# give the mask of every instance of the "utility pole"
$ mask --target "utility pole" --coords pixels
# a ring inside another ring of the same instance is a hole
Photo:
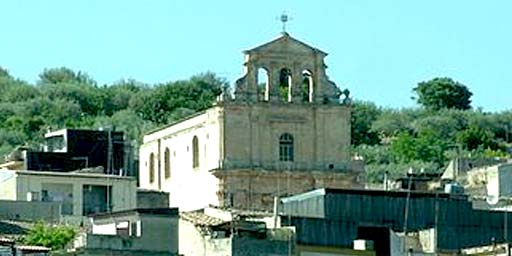
[[[409,205],[411,190],[411,186],[413,173],[412,168],[408,171],[409,178],[408,183],[407,195],[405,204],[404,223],[404,228],[403,226],[404,234],[404,240],[403,244],[404,246],[403,251],[405,252],[407,248],[406,241],[407,243],[407,235],[408,221],[409,209]]]

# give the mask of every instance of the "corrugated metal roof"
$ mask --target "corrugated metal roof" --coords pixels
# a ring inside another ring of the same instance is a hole
[[[24,245],[18,245],[17,244],[16,249],[24,251],[39,252],[47,252],[51,250],[51,248],[46,247],[42,246],[38,246]]]
[[[323,189],[318,189],[314,190],[304,193],[288,197],[284,198],[281,199],[281,202],[286,203],[293,201],[299,201],[307,199],[309,199],[320,196],[324,196],[326,193],[326,189],[322,188]]]
[[[5,237],[0,237],[0,243],[14,243],[15,241],[14,239]]]

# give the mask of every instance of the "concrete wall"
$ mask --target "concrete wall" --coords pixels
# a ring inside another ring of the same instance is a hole
[[[467,172],[469,186],[474,187],[485,187],[487,195],[493,195],[497,197],[504,196],[512,196],[512,186],[509,181],[512,180],[512,164],[500,164],[496,165],[483,167],[473,170]]]
[[[295,241],[293,235],[293,231],[290,229],[280,229],[279,231],[275,230],[267,230],[267,237],[263,239],[254,238],[254,237],[241,236],[236,236],[232,237],[233,249],[233,255],[240,256],[280,256],[295,255]],[[274,236],[275,233],[281,233],[279,237]]]
[[[43,220],[47,222],[58,222],[61,217],[60,203],[56,202],[47,202],[25,201],[0,200],[0,219],[6,219],[21,220],[34,221]]]
[[[165,192],[154,191],[138,190],[137,193],[137,208],[165,208],[169,207],[169,193]]]
[[[129,214],[125,216],[116,216],[112,218],[106,219],[95,220],[92,228],[91,241],[87,240],[87,249],[96,248],[118,250],[140,250],[156,252],[178,253],[179,243],[178,239],[179,235],[179,222],[177,216],[154,215],[146,214]],[[131,229],[132,223],[136,223],[138,230],[132,230],[132,235],[128,236],[118,236],[116,230],[116,226],[125,223],[127,228]],[[112,245],[107,244],[110,238],[112,241]]]
[[[73,216],[81,216],[83,208],[83,189],[84,185],[112,186],[112,201],[113,211],[118,211],[136,208],[136,179],[129,177],[110,176],[93,174],[72,174],[60,173],[40,172],[18,171],[0,171],[3,172],[10,172],[14,177],[16,185],[14,200],[23,201],[27,201],[27,195],[31,192],[42,194],[42,190],[46,188],[54,188],[64,184],[68,186],[72,186],[71,194],[67,193],[66,197],[73,202],[71,211]],[[7,187],[13,188],[11,178],[7,182]],[[2,188],[4,183],[0,183]]]
[[[179,242],[180,254],[186,256],[191,255],[195,255],[199,256],[203,255],[226,256],[232,256],[232,243],[230,238],[213,238],[209,236],[202,234],[200,228],[196,227],[191,223],[187,221],[180,220],[179,229]]]
[[[4,170],[0,170],[0,199],[7,200],[16,200],[17,196],[16,195],[16,177],[14,173],[15,172]]]
[[[512,164],[502,164],[498,166],[499,178],[499,184],[500,196],[512,196],[512,185],[510,181],[512,181]]]
[[[101,235],[87,234],[86,239],[87,247],[80,250],[85,252],[79,255],[178,255],[174,252],[168,251],[160,251],[149,248],[144,244],[141,238],[135,237],[126,237],[106,235]]]
[[[141,239],[142,245],[146,248],[151,248],[156,251],[169,251],[177,253],[179,249],[179,222],[178,217],[168,217],[145,215],[141,215],[140,219],[141,221]]]
[[[219,233],[217,237],[212,237],[211,233],[205,232],[199,227],[194,226],[191,222],[180,220],[180,254],[187,256],[189,255],[238,256],[262,256],[295,255],[295,242],[292,229],[285,228],[272,230],[267,230],[267,234],[266,238],[257,238],[246,236],[234,236],[224,237],[224,235]]]

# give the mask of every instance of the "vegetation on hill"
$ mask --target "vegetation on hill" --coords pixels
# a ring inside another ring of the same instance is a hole
[[[489,113],[478,110],[471,109],[470,98],[472,94],[467,87],[448,78],[436,78],[429,81],[421,82],[413,90],[417,95],[417,99],[421,107],[417,108],[393,109],[381,108],[370,102],[358,101],[353,102],[352,117],[352,144],[354,153],[362,157],[365,161],[368,180],[374,182],[382,181],[385,171],[393,177],[401,176],[410,168],[432,172],[441,171],[450,159],[457,157],[475,158],[498,157],[508,157],[508,147],[512,139],[512,111],[506,111],[498,113]]]
[[[212,73],[205,73],[183,80],[150,85],[134,80],[122,80],[106,85],[100,85],[85,73],[63,68],[44,69],[34,85],[11,76],[7,70],[0,68],[0,145],[0,155],[5,155],[19,145],[38,149],[45,132],[62,128],[113,128],[124,131],[130,140],[139,143],[142,135],[148,130],[168,123],[209,107],[221,92],[228,89],[228,82]],[[429,81],[420,82],[413,88],[419,107],[400,109],[381,108],[370,102],[354,101],[352,111],[352,152],[364,158],[369,182],[378,182],[386,171],[393,177],[401,175],[410,167],[432,172],[446,165],[448,160],[456,156],[477,158],[484,157],[507,156],[507,148],[512,140],[512,112],[488,113],[470,108],[472,94],[466,86],[449,78],[435,78]]]
[[[153,128],[182,118],[192,113],[203,110],[209,107],[222,90],[228,88],[227,82],[212,73],[205,73],[194,76],[187,80],[169,82],[151,85],[133,80],[121,80],[108,85],[100,85],[85,73],[73,71],[67,68],[58,68],[46,69],[39,75],[39,79],[36,84],[31,84],[13,77],[4,69],[0,68],[0,126],[0,155],[5,155],[18,146],[25,146],[31,148],[39,148],[44,135],[47,131],[63,128],[87,128],[96,129],[101,127],[125,131],[128,139],[139,142],[143,133]]]

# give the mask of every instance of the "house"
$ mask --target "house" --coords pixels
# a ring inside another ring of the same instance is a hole
[[[264,219],[272,219],[272,213],[255,211],[239,211],[231,209],[206,208],[199,210],[180,213],[180,254],[185,255],[239,256],[260,256],[295,255],[295,237],[293,228],[269,227]]]
[[[467,171],[464,176],[459,176],[459,180],[461,180],[469,192],[476,196],[493,196],[497,198],[502,197],[512,197],[512,186],[510,182],[512,179],[512,163],[501,163],[494,165],[477,168]]]
[[[179,247],[179,226],[179,216],[178,209],[174,208],[156,208],[152,209],[136,209],[98,214],[92,215],[91,220],[92,230],[87,233],[81,233],[75,242],[73,251],[79,255],[141,255],[164,256],[178,255]]]
[[[30,246],[17,244],[16,240],[8,238],[0,237],[0,255],[3,256],[48,256],[51,249],[46,247],[40,246]]]
[[[324,187],[345,188],[363,187],[363,170],[361,161],[352,161],[350,155],[350,100],[348,90],[341,91],[327,76],[324,59],[327,54],[294,38],[286,33],[274,40],[245,52],[245,75],[237,81],[233,99],[228,95],[221,96],[215,106],[180,121],[152,131],[145,135],[139,152],[140,174],[139,183],[141,188],[170,192],[170,206],[186,211],[200,209],[210,205],[243,209],[271,210],[274,196],[285,196]]]
[[[0,166],[2,169],[65,172],[68,172],[86,168],[100,167],[108,174],[116,174],[136,176],[132,150],[130,144],[125,142],[123,132],[116,131],[83,130],[79,129],[63,129],[45,134],[45,141],[43,151],[37,151],[20,148],[16,150],[8,157],[8,161]]]
[[[282,199],[281,209],[280,213],[283,226],[289,225],[296,228],[297,246],[299,255],[306,255],[329,250],[333,251],[333,255],[346,255],[340,251],[336,254],[335,251],[345,248],[353,248],[354,241],[359,240],[372,241],[374,249],[377,255],[396,255],[391,253],[393,248],[399,248],[399,255],[407,254],[409,246],[393,246],[400,236],[410,237],[414,232],[417,236],[416,241],[424,245],[422,251],[430,251],[430,253],[456,253],[465,248],[486,246],[496,243],[510,242],[511,237],[506,234],[512,234],[511,215],[504,211],[474,209],[467,195],[412,191],[395,191],[344,189],[326,189],[316,190]],[[420,248],[418,245],[411,248]]]
[[[28,201],[61,202],[61,214],[70,217],[77,217],[86,216],[90,214],[111,211],[118,211],[135,208],[136,204],[136,180],[132,177],[109,175],[97,173],[65,172],[67,173],[55,172],[33,171],[7,170],[0,170],[0,199],[5,200]]]

